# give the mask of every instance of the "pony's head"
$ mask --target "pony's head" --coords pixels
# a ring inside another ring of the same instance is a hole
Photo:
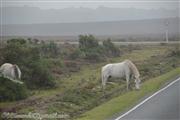
[[[139,78],[140,75],[138,70],[136,66],[135,67],[135,63],[134,65],[130,60],[125,60],[128,65],[129,66],[131,70],[133,75],[134,75],[135,79],[135,85],[136,89],[140,89],[140,84],[141,80]]]
[[[135,77],[135,85],[136,89],[140,89],[140,85],[141,81],[139,77]]]

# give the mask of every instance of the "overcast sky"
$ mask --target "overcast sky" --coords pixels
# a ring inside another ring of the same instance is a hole
[[[1,10],[0,14],[1,18],[1,24],[21,24],[44,23],[56,23],[77,22],[110,21],[127,20],[148,19],[161,18],[176,17],[180,16],[179,8],[180,4],[180,0],[102,0],[90,0],[92,1],[84,0],[78,0],[80,1],[74,0],[37,0],[1,0]]]
[[[39,7],[43,9],[56,9],[70,7],[81,7],[96,8],[100,6],[109,7],[127,8],[131,8],[150,9],[157,9],[161,8],[170,9],[180,9],[178,8],[180,5],[180,0],[1,0],[2,3],[1,3],[3,7],[10,6],[30,6]]]

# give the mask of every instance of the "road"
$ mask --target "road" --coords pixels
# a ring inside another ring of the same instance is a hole
[[[135,42],[116,42],[112,41],[114,44],[119,45],[154,45],[167,44],[165,43],[170,44],[180,44],[180,41],[171,41],[167,43],[168,42],[162,41],[154,41],[156,42],[152,41],[148,42],[149,41]],[[77,45],[80,43],[78,41],[74,41],[73,43],[72,41],[67,43]],[[58,41],[55,43],[59,44],[63,44],[67,42],[59,41]],[[102,44],[102,42],[99,42],[99,44]]]
[[[180,77],[174,81],[167,86],[157,92],[151,96],[144,100],[133,108],[125,113],[114,119],[115,120],[180,120]]]

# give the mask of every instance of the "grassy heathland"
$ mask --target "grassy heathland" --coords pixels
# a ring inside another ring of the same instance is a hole
[[[76,118],[81,114],[81,120],[91,119],[92,120],[100,120],[109,117],[115,113],[121,111],[125,108],[132,105],[139,99],[148,93],[150,93],[158,89],[160,85],[180,71],[173,72],[165,76],[166,77],[157,78],[157,81],[153,79],[151,81],[150,79],[158,76],[172,70],[173,69],[177,68],[177,65],[180,64],[177,57],[167,56],[169,50],[173,46],[141,46],[132,50],[130,53],[125,50],[120,50],[124,52],[120,57],[110,58],[106,58],[109,60],[99,63],[94,63],[81,66],[80,70],[67,75],[59,75],[56,80],[57,86],[56,88],[44,90],[38,90],[30,91],[32,95],[26,99],[21,101],[7,102],[0,103],[0,110],[5,111],[13,110],[17,113],[23,113],[34,112],[42,114],[49,113],[47,114],[56,113],[64,113],[69,115],[71,119]],[[127,93],[124,88],[125,84],[122,82],[114,82],[114,84],[107,84],[106,96],[104,97],[101,87],[101,67],[108,63],[120,62],[125,59],[130,59],[135,63],[141,74],[141,78],[143,82],[143,88],[139,91],[135,91],[131,90]],[[129,49],[129,47],[126,47],[122,49]],[[132,99],[127,99],[130,95]],[[125,100],[123,101],[122,96]],[[159,79],[163,78],[161,81]],[[122,104],[124,102],[127,104]],[[96,106],[100,106],[96,108]]]
[[[147,81],[142,84],[142,87],[140,91],[131,91],[117,97],[103,104],[102,105],[95,108],[85,113],[79,118],[76,120],[103,120],[108,118],[112,116],[116,113],[124,111],[127,108],[135,104],[139,100],[143,97],[148,94],[150,94],[156,91],[164,85],[167,81],[172,79],[174,77],[180,74],[180,68],[177,68],[167,73],[155,78],[151,79]]]

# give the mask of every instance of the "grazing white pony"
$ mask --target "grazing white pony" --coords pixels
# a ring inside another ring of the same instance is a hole
[[[2,76],[9,79],[10,80],[17,83],[22,84],[24,83],[18,80],[21,80],[21,72],[19,68],[16,64],[13,65],[9,63],[6,63],[4,64],[0,67],[0,76]]]
[[[111,64],[108,64],[102,67],[102,85],[104,89],[106,84],[106,83],[109,77],[113,77],[118,78],[125,77],[126,79],[127,86],[127,90],[128,90],[129,82],[130,78],[133,77],[135,78],[135,83],[136,83],[135,85],[136,89],[140,89],[140,84],[141,80],[139,79],[140,75],[138,70],[134,64],[129,60],[124,60],[123,62]]]

